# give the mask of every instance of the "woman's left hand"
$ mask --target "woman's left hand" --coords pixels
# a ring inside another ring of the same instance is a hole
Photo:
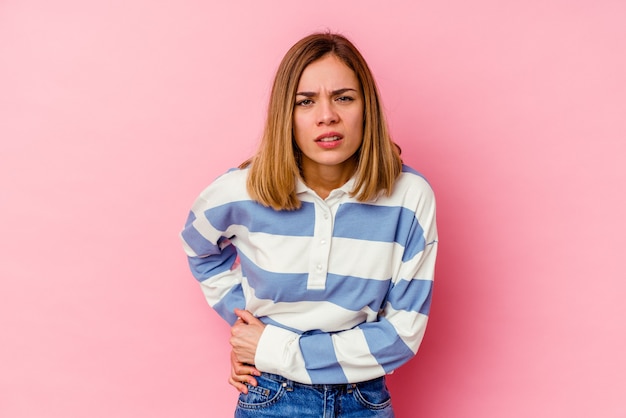
[[[231,350],[231,375],[228,381],[233,386],[240,392],[246,394],[248,393],[248,389],[246,385],[257,386],[257,381],[254,376],[260,376],[260,372],[254,366],[248,365],[238,362],[233,352]]]
[[[257,346],[265,327],[265,325],[247,310],[235,309],[234,313],[240,318],[235,323],[231,329],[231,335],[230,342],[236,361],[246,364],[254,364]]]

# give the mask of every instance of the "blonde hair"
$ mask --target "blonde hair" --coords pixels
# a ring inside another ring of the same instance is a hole
[[[249,167],[250,171],[247,182],[247,189],[252,198],[264,205],[279,210],[293,210],[301,207],[295,191],[296,179],[300,175],[299,158],[300,152],[293,137],[293,114],[297,87],[304,69],[313,62],[331,53],[353,70],[360,84],[364,101],[363,141],[357,153],[356,182],[351,194],[361,201],[369,201],[383,192],[388,196],[392,191],[393,185],[402,168],[399,147],[391,140],[374,78],[365,60],[353,44],[342,35],[327,33],[316,33],[302,39],[290,48],[279,65],[271,92],[266,123],[258,151],[252,158],[241,164],[241,168]]]

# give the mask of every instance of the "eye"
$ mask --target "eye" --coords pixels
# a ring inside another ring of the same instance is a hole
[[[341,96],[336,99],[336,100],[340,102],[351,102],[355,99],[349,96]]]
[[[296,106],[308,106],[312,104],[314,102],[310,99],[304,99],[296,102]]]

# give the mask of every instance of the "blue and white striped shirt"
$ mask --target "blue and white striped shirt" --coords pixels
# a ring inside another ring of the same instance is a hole
[[[394,370],[406,362],[416,353],[424,334],[430,306],[437,244],[434,195],[426,179],[405,165],[390,197],[382,196],[368,203],[359,202],[348,194],[354,186],[354,178],[323,200],[300,180],[296,190],[303,207],[294,211],[276,211],[252,200],[246,190],[247,169],[230,171],[220,177],[201,193],[194,205],[181,235],[193,274],[200,283],[209,304],[232,325],[235,321],[234,308],[246,309],[267,325],[257,347],[255,366],[262,371],[278,374],[297,382],[321,384],[354,383],[379,377]]]

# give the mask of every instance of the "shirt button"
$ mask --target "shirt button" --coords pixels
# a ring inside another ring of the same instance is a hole
[[[328,213],[324,213],[323,215],[324,219],[328,219],[329,217]]]
[[[320,240],[320,244],[322,245],[326,244],[326,240],[325,239],[321,239],[323,240]]]
[[[322,271],[323,267],[321,264],[319,264],[316,266],[316,270],[318,271]]]

